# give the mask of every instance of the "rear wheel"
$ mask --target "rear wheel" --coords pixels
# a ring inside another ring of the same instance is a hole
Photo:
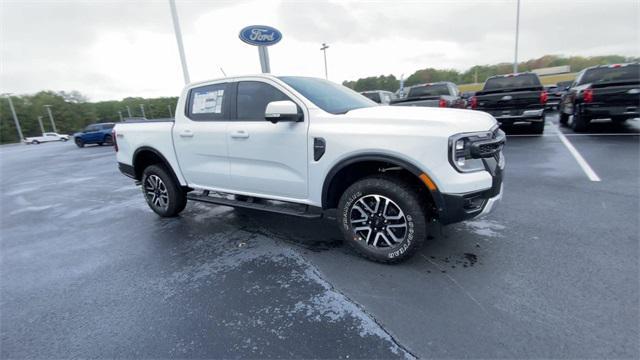
[[[185,208],[187,201],[186,194],[177,182],[169,175],[169,171],[162,165],[151,165],[144,170],[142,178],[142,190],[146,200],[150,208],[159,215],[163,217],[172,217],[176,216]]]
[[[75,141],[75,143],[79,148],[83,148],[85,144],[84,143],[82,140],[83,139],[76,138]]]
[[[30,143],[36,145],[40,143],[39,141],[35,140],[34,140]]]
[[[576,132],[582,132],[586,130],[588,126],[589,122],[589,119],[579,113],[581,112],[576,109],[573,115],[569,121],[569,126]]]
[[[567,125],[569,119],[569,115],[566,114],[562,112],[560,112],[559,115],[559,123],[562,125]]]
[[[65,138],[61,138],[62,143],[63,142],[65,142],[69,139]]]
[[[422,244],[427,236],[427,213],[424,201],[419,196],[417,190],[399,179],[378,176],[374,176],[359,181],[350,186],[342,195],[338,205],[338,221],[346,242],[362,255],[367,258],[381,263],[395,263],[403,261],[411,257]]]

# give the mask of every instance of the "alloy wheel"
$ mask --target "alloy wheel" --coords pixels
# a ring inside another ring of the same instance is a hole
[[[151,204],[156,207],[165,210],[168,208],[168,192],[166,186],[159,176],[152,174],[146,178],[144,189],[145,189],[145,195]]]
[[[361,197],[353,203],[350,212],[350,223],[357,240],[364,241],[369,246],[377,248],[384,248],[393,247],[401,243],[406,237],[408,233],[407,219],[401,208],[394,202],[390,199],[382,195],[370,194]]]

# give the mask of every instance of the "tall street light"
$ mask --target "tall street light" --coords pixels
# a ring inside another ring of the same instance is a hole
[[[42,116],[38,116],[37,118],[39,123],[40,128],[42,133],[44,134],[45,131],[42,120]]]
[[[128,117],[131,118],[132,116],[131,111],[129,106],[126,106]]]
[[[167,107],[169,111],[170,117],[171,118],[173,118],[172,109],[171,110],[171,105],[168,104]]]
[[[18,118],[11,98],[11,94],[9,93],[6,93],[1,95],[4,95],[8,100],[9,104],[15,124],[19,137],[19,138],[21,142],[24,138]]]
[[[47,110],[49,117],[50,121],[51,121],[53,132],[56,132],[57,134],[57,129],[55,124],[51,109],[51,105],[44,105],[44,106]]]
[[[120,122],[123,122],[122,111],[117,111],[117,114],[118,112]]]
[[[516,23],[515,44],[515,50],[513,68],[513,73],[517,73],[518,71],[518,49],[519,29],[519,25],[520,5],[520,0],[517,0],[517,6]]]
[[[180,26],[176,7],[175,0],[169,0],[172,17],[173,21],[174,29],[175,34],[182,67],[185,84],[190,84],[190,79],[188,70],[186,60],[182,38],[181,30]]]
[[[142,104],[140,104],[140,107],[143,119],[144,118],[146,118],[145,110],[144,109],[144,105]]]
[[[322,47],[320,49],[324,54],[325,75],[325,78],[328,80],[327,60],[326,53],[326,49],[330,48],[329,47],[326,43],[322,43]]]

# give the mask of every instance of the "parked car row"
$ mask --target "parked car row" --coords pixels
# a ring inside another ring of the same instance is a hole
[[[584,131],[591,120],[605,118],[620,123],[639,116],[640,92],[640,64],[636,63],[595,66],[582,70],[577,76],[575,81],[566,81],[553,85],[543,86],[537,74],[528,72],[493,76],[487,79],[481,91],[461,93],[455,84],[450,82],[439,82],[415,85],[394,93],[379,90],[363,92],[362,94],[379,103],[395,106],[412,106],[465,108],[487,112],[495,117],[501,125],[527,124],[533,133],[541,134],[544,130],[545,111],[558,109],[560,116],[560,124],[569,126],[575,131]],[[397,96],[401,93],[407,96]]]

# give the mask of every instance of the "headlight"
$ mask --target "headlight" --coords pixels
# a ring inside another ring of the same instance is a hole
[[[472,154],[472,144],[479,142],[493,140],[493,129],[490,131],[471,133],[467,133],[457,134],[449,138],[449,161],[456,170],[460,172],[472,172],[481,171],[485,169],[483,160],[474,154]]]

